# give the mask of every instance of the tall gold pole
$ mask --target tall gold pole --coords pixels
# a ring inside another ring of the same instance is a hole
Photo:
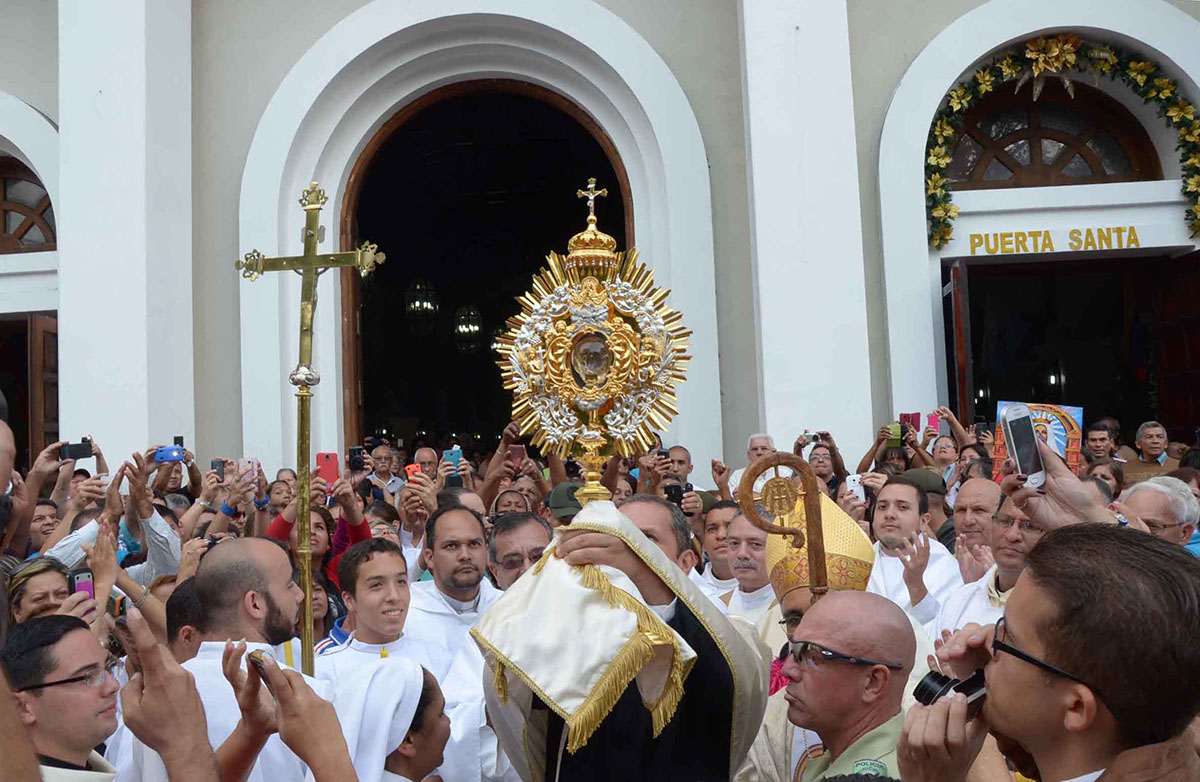
[[[310,444],[309,437],[310,408],[312,397],[311,389],[303,384],[296,391],[298,406],[297,469],[299,497],[297,501],[299,570],[304,595],[300,629],[302,670],[307,675],[314,676],[314,650],[312,600],[310,487],[311,483],[309,461]]]

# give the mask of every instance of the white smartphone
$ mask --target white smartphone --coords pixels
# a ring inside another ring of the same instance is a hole
[[[862,474],[852,474],[846,476],[845,481],[846,485],[853,493],[859,501],[866,502],[865,492],[862,485]]]
[[[1027,476],[1026,487],[1036,488],[1045,484],[1046,476],[1038,445],[1038,439],[1029,407],[1024,404],[1014,404],[1005,408],[1001,420],[1008,451],[1016,466],[1017,473]]]

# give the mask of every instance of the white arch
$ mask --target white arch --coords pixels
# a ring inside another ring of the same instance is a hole
[[[1127,40],[1131,46],[1160,61],[1179,77],[1181,86],[1196,100],[1196,80],[1200,75],[1200,22],[1162,0],[1125,0],[1120,3],[1096,3],[1089,0],[994,0],[961,16],[932,40],[907,69],[892,98],[882,131],[879,154],[879,180],[889,353],[891,407],[895,410],[922,409],[920,405],[947,403],[939,261],[927,245],[924,203],[924,150],[930,123],[944,95],[957,77],[990,51],[1044,31],[1065,29],[1102,31],[1103,35]],[[1039,26],[1031,29],[1028,20],[1036,20]]]
[[[30,168],[42,183],[50,197],[52,208],[59,207],[59,136],[57,128],[46,116],[20,99],[8,93],[0,92],[0,153],[11,154]],[[0,312],[21,312],[58,309],[57,250],[6,256],[0,267],[0,279],[4,280],[0,293]]]
[[[639,247],[662,285],[673,288],[672,305],[681,310],[694,334],[690,377],[679,393],[681,415],[667,439],[688,442],[702,462],[721,453],[721,432],[710,184],[703,141],[693,111],[675,77],[650,45],[620,18],[589,0],[376,0],[333,26],[291,69],[266,108],[251,145],[243,174],[239,206],[239,244],[243,252],[256,247],[269,255],[299,253],[302,216],[295,199],[311,178],[320,181],[331,199],[321,216],[330,248],[338,235],[338,218],[352,165],[373,133],[402,105],[445,84],[477,78],[515,78],[544,86],[570,98],[596,119],[613,141],[629,175]],[[296,363],[298,281],[274,273],[240,289],[242,409],[244,446],[268,463],[287,463],[295,433],[292,391],[284,379]],[[313,448],[331,450],[342,443],[339,298],[334,274],[325,276],[319,286],[314,363],[323,376],[313,415]],[[402,248],[382,248],[394,262],[405,262]],[[577,228],[563,225],[564,237]]]

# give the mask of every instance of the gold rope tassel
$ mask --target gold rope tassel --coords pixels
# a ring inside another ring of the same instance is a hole
[[[495,659],[494,678],[493,683],[496,694],[502,704],[506,703],[508,698],[508,693],[507,682],[504,663]]]
[[[670,633],[665,636],[658,632],[661,621],[643,604],[622,590],[615,588],[596,566],[586,565],[578,568],[584,586],[599,592],[608,604],[634,613],[637,619],[637,632],[607,667],[589,696],[567,723],[569,729],[567,750],[572,753],[585,744],[641,669],[653,656],[655,646],[669,644],[673,647],[671,666],[662,694],[653,704],[645,704],[651,712],[653,736],[657,737],[673,716],[683,693],[684,671],[678,644]]]

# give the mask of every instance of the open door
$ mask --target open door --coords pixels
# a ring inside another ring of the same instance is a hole
[[[955,397],[955,411],[962,422],[971,422],[974,416],[973,367],[967,263],[962,259],[955,259],[949,269],[949,282],[943,287],[943,296],[947,301],[944,311],[949,311],[952,341],[951,346],[953,361],[950,367]]]
[[[28,363],[30,462],[34,460],[47,444],[59,441],[57,323],[56,317],[43,315],[28,315]]]

